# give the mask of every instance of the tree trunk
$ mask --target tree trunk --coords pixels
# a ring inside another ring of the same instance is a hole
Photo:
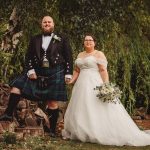
[[[13,12],[11,14],[8,25],[7,29],[3,37],[1,46],[1,50],[5,52],[11,53],[15,53],[14,52],[16,49],[19,43],[20,38],[22,37],[22,33],[21,29],[19,15],[18,17],[16,6],[13,10]]]

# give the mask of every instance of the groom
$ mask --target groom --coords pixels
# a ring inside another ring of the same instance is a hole
[[[26,61],[23,75],[14,80],[10,85],[12,87],[11,89],[8,106],[4,113],[0,118],[0,121],[13,121],[13,113],[19,101],[21,96],[31,100],[38,100],[42,101],[47,100],[47,113],[49,117],[50,125],[50,136],[55,137],[56,133],[56,126],[59,113],[58,101],[67,101],[67,94],[65,85],[69,82],[72,77],[73,63],[71,48],[68,40],[66,36],[61,34],[54,31],[54,22],[52,17],[48,16],[44,16],[42,20],[41,26],[42,30],[42,34],[37,35],[32,38],[29,44],[28,50],[26,56]]]

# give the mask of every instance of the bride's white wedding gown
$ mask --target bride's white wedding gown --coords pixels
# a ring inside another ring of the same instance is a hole
[[[96,92],[98,92],[93,89],[97,86],[103,83],[102,79],[99,72],[97,64],[102,64],[107,66],[107,61],[99,59],[93,56],[89,56],[84,58],[78,58],[75,63],[80,69],[80,73],[78,78],[73,88],[71,99],[65,114],[64,123],[64,129],[62,132],[62,137],[72,139],[77,139],[83,142],[89,142],[102,144],[107,145],[115,145],[120,146],[124,145],[137,146],[143,146],[150,145],[150,134],[147,132],[139,130],[137,126],[131,118],[121,103],[114,104],[114,103],[101,102],[96,96]]]

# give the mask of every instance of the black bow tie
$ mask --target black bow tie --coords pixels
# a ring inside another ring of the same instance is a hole
[[[43,33],[44,36],[51,36],[52,33]]]

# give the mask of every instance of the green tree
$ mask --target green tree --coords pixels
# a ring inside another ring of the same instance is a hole
[[[28,42],[31,36],[40,32],[39,23],[41,18],[45,15],[50,15],[54,18],[57,30],[68,34],[73,50],[74,60],[78,53],[83,50],[82,43],[83,37],[86,32],[91,32],[97,37],[97,49],[105,52],[109,63],[108,68],[111,81],[118,84],[123,92],[122,101],[129,113],[133,113],[135,106],[144,106],[148,109],[150,97],[150,64],[150,25],[150,12],[149,8],[150,4],[149,0],[110,0],[94,0],[90,1],[82,0],[74,0],[70,1],[66,0],[31,0],[33,1],[25,0],[9,0],[1,1],[0,12],[4,16],[0,18],[0,37],[2,42],[6,32],[6,28],[11,15],[14,8],[16,8],[16,13],[20,21],[17,30],[24,32],[17,47],[12,53],[7,53],[1,49],[0,58],[1,71],[0,76],[2,82],[7,82],[22,71],[22,67],[24,62],[24,54],[26,50]],[[2,74],[6,68],[7,65],[7,74]]]

